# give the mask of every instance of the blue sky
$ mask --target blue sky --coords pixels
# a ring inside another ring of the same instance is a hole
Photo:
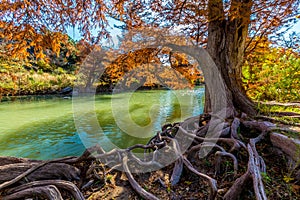
[[[300,33],[300,20],[298,20],[297,24],[295,24],[292,30],[296,32]]]
[[[114,27],[114,25],[115,25],[119,26],[123,24],[123,23],[114,19],[111,18],[107,19],[109,20],[110,27],[108,27],[108,31],[110,32],[113,39],[117,42],[117,36],[121,36],[121,30],[117,28]],[[78,41],[79,40],[82,38],[78,29],[77,27],[73,28],[69,27],[71,28],[67,29],[67,34],[73,39]],[[93,34],[97,34],[97,30],[93,30],[92,33]]]

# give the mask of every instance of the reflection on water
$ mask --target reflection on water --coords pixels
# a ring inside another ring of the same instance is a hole
[[[72,155],[80,155],[84,150],[86,146],[90,146],[99,143],[105,150],[109,150],[113,148],[112,143],[120,148],[125,148],[137,143],[146,143],[148,140],[148,136],[154,135],[156,131],[160,130],[161,125],[168,122],[182,121],[184,118],[202,113],[203,105],[204,88],[199,88],[192,91],[178,91],[164,90],[138,91],[128,97],[128,94],[100,95],[95,95],[95,101],[87,101],[83,98],[81,103],[76,103],[76,109],[72,108],[72,100],[59,98],[30,100],[27,101],[23,99],[18,101],[0,103],[0,155],[10,156],[25,157],[37,159],[49,159]],[[73,115],[75,110],[80,122],[75,125]],[[137,131],[134,135],[129,131]],[[125,103],[128,99],[128,108]],[[132,127],[138,127],[133,130]]]

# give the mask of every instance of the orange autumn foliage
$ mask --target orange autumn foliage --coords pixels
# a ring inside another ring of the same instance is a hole
[[[99,42],[101,38],[111,37],[108,30],[108,17],[112,17],[125,23],[128,29],[137,28],[151,24],[156,27],[177,27],[176,29],[192,39],[195,45],[206,45],[207,39],[207,26],[209,22],[207,6],[218,1],[214,0],[185,1],[177,0],[172,2],[166,2],[158,0],[153,0],[148,2],[127,0],[119,1],[88,0],[84,1],[78,0],[66,0],[62,1],[54,0],[33,1],[25,0],[4,0],[0,2],[0,38],[9,41],[13,40],[14,42],[8,45],[7,50],[14,56],[18,55],[23,57],[27,57],[26,47],[33,46],[37,58],[43,58],[43,50],[50,49],[55,53],[59,53],[59,49],[60,43],[65,43],[67,38],[64,34],[68,28],[77,26],[85,40],[94,43]],[[296,21],[299,14],[299,1],[295,0],[267,0],[263,1],[259,0],[246,1],[252,5],[249,32],[251,38],[259,37],[282,32],[281,27],[288,27]],[[224,15],[232,21],[241,18],[239,10],[247,3],[239,0],[233,0],[229,1],[223,1]],[[248,53],[253,51],[247,43],[245,47]],[[95,30],[99,31],[95,34],[91,33]],[[256,39],[256,43],[261,41]]]

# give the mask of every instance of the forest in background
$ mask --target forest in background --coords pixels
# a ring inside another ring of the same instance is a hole
[[[48,32],[50,42],[57,37],[64,38],[58,47],[54,47],[45,49],[42,54],[35,54],[33,48],[29,46],[23,49],[23,53],[11,51],[10,53],[7,48],[12,47],[8,44],[14,42],[5,42],[1,39],[0,52],[0,97],[24,95],[42,95],[57,94],[63,89],[67,87],[73,87],[83,61],[85,57],[95,48],[101,47],[89,44],[86,40],[75,41],[65,34]],[[262,101],[270,101],[275,100],[280,102],[295,101],[300,101],[300,61],[299,46],[300,35],[294,32],[287,38],[283,38],[281,45],[273,45],[271,41],[266,38],[257,44],[256,41],[251,42],[257,46],[253,52],[245,56],[245,62],[243,68],[243,84],[247,92],[248,96],[255,100]],[[159,54],[167,54],[168,58],[173,60],[169,64],[174,69],[185,77],[190,83],[189,87],[204,83],[204,78],[201,71],[197,69],[198,63],[194,62],[185,55],[178,53],[173,54],[171,51],[160,49],[152,49],[141,49],[134,52],[119,54],[106,65],[104,74],[97,81],[93,80],[98,88],[99,92],[111,92],[117,82],[121,80],[125,73],[133,69],[143,69],[150,58],[157,64],[162,64]],[[126,80],[127,84],[131,84],[137,82],[149,89],[158,87],[157,80],[151,80],[151,74],[146,78],[144,73],[142,80]],[[186,87],[183,85],[179,86],[177,74],[164,74],[160,72],[164,79],[174,80],[173,85],[179,88]],[[147,57],[147,60],[140,59]],[[30,39],[26,42],[30,44]],[[97,69],[91,69],[90,70],[97,71]]]
[[[63,43],[58,43],[59,47],[54,47],[44,50],[42,54],[36,54],[28,41],[28,46],[21,52],[8,51],[13,41],[6,42],[2,41],[0,53],[0,74],[1,72],[0,95],[3,96],[57,94],[64,88],[69,87],[73,87],[76,77],[87,76],[81,84],[85,87],[89,87],[91,84],[96,87],[99,92],[111,92],[117,82],[122,81],[129,87],[133,84],[137,83],[143,87],[148,89],[160,87],[159,81],[149,73],[145,74],[145,68],[153,72],[157,68],[152,65],[165,65],[162,56],[168,55],[168,65],[164,67],[175,69],[172,73],[162,67],[158,73],[164,81],[171,82],[172,88],[178,88],[191,87],[203,83],[204,79],[202,72],[197,69],[198,64],[192,61],[185,55],[181,53],[174,53],[167,49],[151,48],[138,49],[124,53],[119,48],[117,55],[112,52],[106,52],[106,57],[111,56],[111,58],[104,66],[105,70],[103,74],[99,76],[100,65],[96,66],[85,66],[84,62],[87,55],[102,48],[100,45],[92,45],[85,40],[75,41],[66,35],[61,33],[50,34],[50,40],[59,35],[66,39]],[[136,74],[130,80],[123,80],[126,73],[134,69]],[[188,82],[180,85],[179,76],[183,76]],[[98,80],[94,80],[96,75]],[[102,59],[99,63],[103,62]],[[143,71],[143,73],[137,74]]]

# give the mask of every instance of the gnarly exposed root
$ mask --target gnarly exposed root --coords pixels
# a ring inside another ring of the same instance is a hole
[[[37,187],[38,188],[48,186],[54,186],[54,187],[63,189],[71,193],[73,197],[77,200],[84,200],[84,196],[83,195],[77,187],[77,186],[72,183],[72,182],[60,180],[45,180],[43,181],[35,181],[25,184],[19,186],[11,189],[6,192],[9,194],[17,194],[25,190],[32,189],[32,191],[35,191]]]
[[[143,198],[151,200],[160,200],[156,196],[148,192],[140,186],[134,178],[132,174],[129,169],[128,164],[128,157],[126,156],[124,156],[123,161],[123,169],[124,169],[130,183],[134,190],[140,194]]]
[[[300,123],[290,122],[283,120],[277,119],[272,117],[260,115],[256,117],[256,119],[260,119],[273,122],[275,123],[279,123],[287,125],[295,126],[300,127]],[[295,118],[300,118],[299,116],[290,116],[288,117]]]
[[[245,174],[236,180],[232,187],[227,192],[223,198],[227,200],[238,199],[239,195],[242,191],[242,189],[249,180],[250,179],[252,179],[253,185],[253,186],[255,193],[256,199],[261,200],[266,200],[267,198],[265,193],[264,186],[262,181],[261,172],[265,172],[265,165],[262,158],[259,156],[256,150],[255,143],[261,140],[263,134],[254,139],[250,139],[250,143],[248,144],[247,145],[247,149],[249,156],[248,164],[248,168]]]
[[[48,186],[30,188],[26,189],[23,190],[3,197],[3,200],[10,200],[24,198],[28,197],[37,196],[51,200],[63,200],[63,197],[62,197],[60,192],[55,186],[51,185],[46,185]]]
[[[189,170],[196,174],[205,179],[209,182],[210,188],[210,195],[209,199],[215,199],[215,198],[217,194],[217,184],[216,180],[215,180],[207,175],[202,173],[198,172],[199,171],[195,169],[189,161],[185,158],[184,160],[184,164],[186,165]]]
[[[160,198],[158,195],[146,190],[135,176],[135,172],[141,173],[140,169],[158,170],[166,166],[162,161],[164,156],[173,158],[173,166],[170,179],[163,181],[157,178],[164,187],[174,187],[180,183],[183,172],[189,171],[197,175],[209,185],[209,199],[215,199],[221,195],[219,191],[224,191],[222,199],[238,199],[248,183],[252,182],[256,199],[267,199],[261,174],[266,171],[266,165],[256,148],[256,144],[268,138],[270,133],[277,128],[269,123],[247,119],[247,116],[243,114],[239,117],[235,117],[225,120],[214,115],[204,114],[197,117],[190,118],[181,123],[168,124],[162,127],[162,131],[158,132],[146,145],[137,144],[126,149],[116,149],[106,152],[99,146],[95,146],[88,149],[79,157],[70,157],[48,161],[38,161],[6,157],[0,157],[0,196],[4,199],[11,199],[29,197],[33,195],[49,199],[63,199],[66,192],[74,199],[81,200],[86,199],[78,188],[85,190],[92,187],[96,183],[106,184],[114,180],[108,180],[107,175],[113,171],[118,170],[124,171],[128,181],[137,194],[145,199],[156,200]],[[225,161],[232,170],[232,183],[226,190],[218,188],[218,176],[224,174],[224,165]],[[213,159],[215,167],[213,173],[205,173],[199,166],[199,162]],[[144,157],[138,157],[132,152],[136,149],[144,149]],[[182,140],[191,142],[190,146],[183,152]],[[257,135],[250,137],[246,130],[256,130]],[[79,178],[75,185],[71,182]],[[181,135],[180,139],[176,138],[179,133]],[[246,170],[243,166],[247,166]]]
[[[258,103],[271,106],[277,106],[292,107],[296,107],[300,108],[300,103],[286,103],[272,102],[273,101],[269,102],[265,102],[261,101]]]
[[[214,154],[217,155],[216,170],[215,169],[216,173],[219,173],[220,171],[221,157],[223,156],[227,156],[231,158],[232,158],[234,166],[234,176],[237,176],[238,168],[238,163],[237,159],[233,154],[223,151],[218,151]]]

